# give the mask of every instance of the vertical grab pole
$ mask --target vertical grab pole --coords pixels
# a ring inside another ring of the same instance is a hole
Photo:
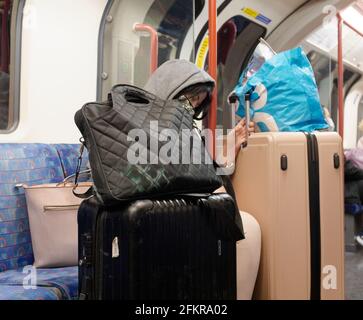
[[[208,22],[209,36],[209,48],[208,71],[211,77],[216,80],[216,85],[214,90],[212,94],[212,100],[209,113],[209,128],[212,132],[212,138],[209,144],[212,156],[215,160],[215,132],[217,121],[217,59],[217,15],[216,0],[209,0],[209,4],[208,8],[209,12]]]
[[[344,76],[343,53],[342,33],[343,25],[343,20],[340,14],[338,12],[337,16],[338,26],[338,118],[339,116],[338,129],[339,133],[342,139],[344,138]]]

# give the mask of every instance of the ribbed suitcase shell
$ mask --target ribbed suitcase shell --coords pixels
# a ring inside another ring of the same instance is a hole
[[[344,164],[341,139],[336,133],[321,132],[311,135],[300,133],[258,133],[251,136],[248,141],[248,147],[238,155],[235,174],[232,179],[236,193],[239,209],[251,213],[260,223],[262,234],[262,248],[260,268],[254,295],[254,299],[344,299],[344,256],[343,169]]]
[[[81,298],[113,300],[120,299],[236,299],[236,241],[228,241],[228,233],[225,229],[224,219],[233,219],[234,203],[230,195],[220,194],[206,197],[207,206],[203,205],[198,197],[192,197],[164,200],[140,200],[128,205],[113,207],[100,206],[94,198],[84,201],[80,207],[78,216],[80,252],[80,274]]]

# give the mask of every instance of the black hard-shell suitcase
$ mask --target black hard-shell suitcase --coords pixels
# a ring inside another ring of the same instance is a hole
[[[101,206],[95,197],[83,201],[78,213],[79,235],[79,273],[80,299],[112,300],[123,299],[213,299],[236,299],[236,243],[230,235],[234,227],[235,202],[228,194],[215,194],[207,196],[182,196],[178,198],[159,200],[141,200],[112,207]]]

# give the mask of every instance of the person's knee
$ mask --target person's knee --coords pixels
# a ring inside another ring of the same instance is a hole
[[[257,277],[260,262],[261,246],[261,231],[260,226],[256,219],[251,215],[245,212],[240,212],[243,224],[245,235],[245,239],[237,242],[237,297],[239,300],[250,299],[252,298],[253,292]]]
[[[245,236],[245,243],[248,242],[249,244],[254,246],[259,251],[260,251],[261,243],[261,229],[259,224],[257,220],[250,214],[246,212],[240,211],[240,213],[243,225]],[[243,242],[242,240],[241,243]]]

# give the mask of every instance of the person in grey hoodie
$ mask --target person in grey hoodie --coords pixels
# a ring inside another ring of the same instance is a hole
[[[194,109],[194,120],[201,120],[207,115],[211,100],[211,94],[215,85],[214,79],[206,72],[200,69],[194,64],[186,60],[176,60],[167,61],[163,64],[151,75],[144,88],[144,89],[165,100],[179,99],[187,103]],[[243,227],[245,234],[245,239],[237,242],[237,298],[241,300],[252,298],[253,291],[257,276],[260,261],[261,243],[261,232],[259,224],[253,216],[245,212],[240,212],[243,223]],[[235,151],[237,155],[241,145],[245,140],[247,131],[253,131],[253,125],[248,130],[244,119],[243,118],[230,133],[235,135]],[[223,188],[214,191],[217,192],[226,192]]]
[[[186,99],[194,109],[194,120],[201,120],[207,115],[211,100],[211,94],[215,86],[215,80],[206,72],[200,69],[194,64],[186,60],[173,59],[164,63],[151,75],[144,88],[146,90],[165,100],[176,99]],[[254,132],[254,123],[250,122],[248,130],[244,119],[243,118],[229,134],[235,135],[235,155],[237,155],[246,138],[247,129],[249,133]]]

